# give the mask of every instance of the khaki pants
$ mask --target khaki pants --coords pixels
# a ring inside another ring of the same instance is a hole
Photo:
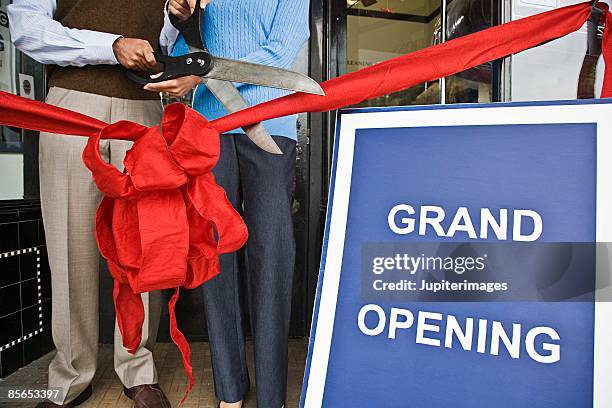
[[[49,366],[49,386],[63,389],[63,399],[53,402],[63,404],[73,400],[91,383],[97,367],[99,324],[99,253],[95,238],[95,212],[102,197],[81,157],[87,138],[41,133],[40,142],[40,176],[42,209],[52,280],[52,333],[57,352]],[[161,122],[162,106],[160,101],[141,101],[113,98],[54,87],[48,92],[47,103],[82,113],[110,123],[122,120],[128,120],[148,126],[156,125]],[[130,355],[123,346],[117,325],[115,325],[114,356],[115,369],[122,383],[129,388],[137,385],[157,383],[157,375],[150,346],[156,337],[160,313],[160,292],[142,295],[145,311],[145,319],[141,344],[135,355]],[[100,145],[102,157],[122,171],[125,154],[132,142],[103,140]]]

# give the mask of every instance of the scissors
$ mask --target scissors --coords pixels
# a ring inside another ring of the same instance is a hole
[[[170,17],[172,24],[179,29],[189,48],[189,53],[181,56],[172,57],[157,52],[153,53],[157,61],[164,68],[160,75],[151,76],[152,72],[127,71],[127,77],[139,84],[155,83],[190,75],[195,75],[205,79],[206,86],[230,113],[245,109],[249,107],[247,103],[238,90],[231,82],[236,82],[320,95],[324,95],[322,88],[315,80],[303,74],[285,69],[214,56],[209,53],[202,38],[201,31],[203,16],[202,8],[198,0],[191,17],[182,22],[172,15]],[[272,154],[282,154],[281,150],[261,123],[244,127],[247,136],[259,147]]]

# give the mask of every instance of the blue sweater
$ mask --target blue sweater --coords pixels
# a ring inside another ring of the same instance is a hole
[[[309,36],[309,0],[214,0],[205,8],[205,19],[202,33],[208,48],[212,55],[290,69],[299,51]],[[195,94],[193,106],[210,121],[228,114],[221,103],[203,86],[199,86]],[[286,95],[288,92],[276,89],[244,84],[237,84],[239,90],[250,106]],[[265,121],[264,125],[270,134],[297,140],[296,115]],[[187,45],[180,35],[172,50],[171,55],[181,55],[187,53]],[[241,128],[229,133],[245,133]]]

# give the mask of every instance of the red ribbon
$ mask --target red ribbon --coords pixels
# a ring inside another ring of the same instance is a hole
[[[148,128],[126,121],[111,125],[78,113],[0,92],[0,124],[69,135],[91,136],[82,156],[98,187],[105,195],[96,215],[96,234],[101,253],[107,260],[115,282],[114,296],[118,320],[125,347],[132,352],[140,345],[144,310],[139,294],[149,291],[174,288],[175,292],[169,303],[171,335],[180,350],[190,383],[185,398],[193,385],[189,346],[176,324],[175,307],[180,287],[195,288],[219,273],[218,255],[239,249],[247,239],[247,230],[242,220],[229,203],[223,190],[215,182],[211,171],[219,157],[219,133],[278,117],[297,113],[333,110],[454,74],[564,36],[577,30],[587,21],[591,12],[591,3],[583,3],[554,10],[491,28],[406,55],[322,83],[326,96],[295,94],[267,102],[210,122],[189,108],[176,104],[167,107],[161,127]],[[102,160],[98,149],[99,139],[122,139],[136,142],[124,160],[126,171],[122,173]],[[600,3],[606,24],[603,40],[603,54],[606,66],[602,97],[612,97],[612,40],[610,30],[612,19],[606,4]]]
[[[605,64],[605,70],[601,98],[607,98],[612,97],[612,27],[612,14],[608,8],[608,5],[604,3],[598,3],[606,10],[602,18],[605,23],[605,28],[602,41],[602,53]]]
[[[536,46],[545,42],[565,36],[580,29],[589,18],[592,8],[590,3],[582,3],[546,12],[493,27],[434,46],[379,63],[369,67],[332,79],[321,84],[326,96],[306,94],[293,94],[263,103],[248,109],[215,120],[210,123],[222,133],[251,124],[278,117],[304,112],[323,112],[337,109],[403,90],[419,84],[455,74],[477,66]],[[610,27],[612,19],[606,3],[598,3],[599,7],[605,10],[606,23],[603,54],[608,67],[612,66],[612,43],[610,37]],[[606,71],[602,97],[612,97],[612,67]]]

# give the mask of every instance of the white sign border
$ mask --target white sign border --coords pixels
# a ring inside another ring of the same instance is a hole
[[[305,379],[305,385],[300,406],[306,408],[322,408],[334,324],[345,238],[350,192],[356,131],[360,129],[457,126],[540,124],[597,123],[597,165],[596,236],[597,242],[612,242],[612,131],[605,136],[601,129],[612,129],[612,100],[596,100],[592,101],[566,101],[523,103],[504,103],[484,105],[447,105],[443,106],[355,109],[338,112],[332,181],[330,189],[330,207],[326,225],[327,245],[324,249],[311,335]],[[594,352],[598,357],[594,362],[594,408],[609,408],[612,404],[612,302],[595,302],[595,339]],[[603,293],[597,292],[596,299],[602,299]]]

